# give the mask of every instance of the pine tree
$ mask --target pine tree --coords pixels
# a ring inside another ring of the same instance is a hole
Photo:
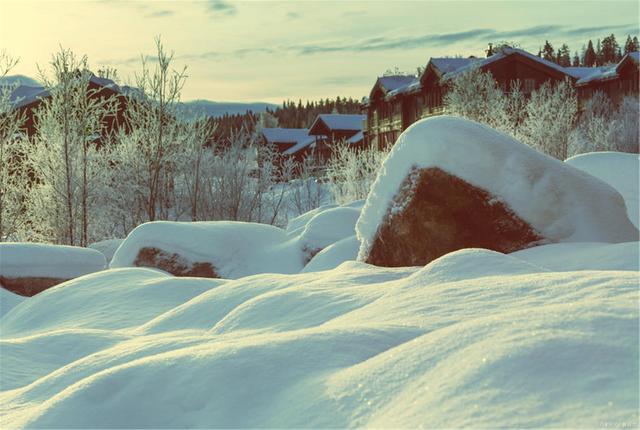
[[[580,58],[578,52],[576,51],[573,58],[572,65],[574,67],[579,67],[580,65]]]
[[[629,34],[625,43],[624,50],[624,54],[629,54],[627,53],[638,51],[639,47],[638,46],[638,41],[637,37],[634,37],[633,40]]]
[[[595,53],[596,51],[596,65],[599,66],[603,65],[605,63],[603,62],[602,49],[600,39],[597,40],[596,48]]]
[[[616,63],[619,59],[619,47],[614,35],[615,34],[611,34],[603,39],[602,41],[600,54],[601,58],[601,64]]]
[[[595,51],[591,40],[589,40],[588,45],[585,52],[583,60],[583,65],[587,67],[593,67],[596,65],[597,61],[597,55],[596,51]]]
[[[557,62],[558,64],[564,67],[569,67],[571,64],[571,59],[570,50],[567,44],[563,44],[559,50],[558,49]]]
[[[544,59],[549,61],[556,62],[556,58],[555,56],[554,49],[547,39],[544,46],[542,50],[542,54]]]

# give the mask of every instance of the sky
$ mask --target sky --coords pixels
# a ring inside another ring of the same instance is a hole
[[[160,36],[166,49],[174,52],[174,65],[177,70],[187,65],[188,78],[182,92],[182,100],[206,99],[218,101],[265,102],[279,103],[286,99],[315,100],[334,96],[361,98],[368,94],[377,77],[389,70],[414,71],[431,57],[462,55],[482,56],[489,42],[512,41],[535,54],[546,39],[556,48],[566,42],[573,51],[580,51],[588,39],[596,40],[613,32],[622,45],[628,34],[639,35],[639,2],[596,1],[414,1],[410,2],[374,1],[269,1],[235,2],[226,0],[174,1],[127,0],[73,1],[0,0],[0,48],[20,61],[11,73],[38,77],[38,65],[46,71],[52,54],[63,47],[88,57],[90,66],[96,70],[104,66],[116,67],[122,83],[133,83],[141,68],[141,56],[154,54],[154,38]]]

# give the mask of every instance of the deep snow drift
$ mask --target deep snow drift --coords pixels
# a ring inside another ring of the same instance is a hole
[[[105,269],[106,265],[106,260],[103,254],[95,250],[86,248],[70,246],[29,243],[17,243],[7,242],[0,244],[0,276],[10,278],[35,277],[44,277],[68,279]]]
[[[418,121],[401,134],[383,165],[372,187],[356,227],[358,237],[361,242],[359,258],[364,259],[372,245],[379,227],[388,211],[394,212],[402,209],[392,207],[393,201],[402,183],[413,168],[436,167],[488,192],[505,203],[520,217],[551,242],[622,242],[638,240],[638,231],[628,218],[624,201],[618,192],[606,183],[562,162],[540,153],[508,136],[479,123],[458,117],[439,116]]]
[[[144,268],[108,270],[75,279],[21,302],[0,321],[2,354],[0,410],[3,427],[174,427],[317,427],[597,427],[609,423],[638,424],[638,272],[629,271],[552,272],[542,266],[491,251],[470,249],[449,254],[422,268],[387,269],[350,261],[331,271],[292,275],[259,275],[233,281],[173,277]],[[620,260],[630,259],[625,249],[610,250]]]

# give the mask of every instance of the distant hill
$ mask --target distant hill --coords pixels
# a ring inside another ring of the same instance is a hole
[[[42,85],[40,82],[32,78],[22,75],[13,75],[9,76],[5,76],[4,78],[0,78],[0,85],[12,85],[16,83],[19,85],[33,87],[41,87]]]
[[[274,109],[279,106],[275,104],[261,102],[249,103],[227,102],[216,102],[205,100],[193,100],[195,101],[184,102],[180,109],[183,118],[188,119],[192,119],[199,116],[220,117],[226,114],[232,115],[239,114],[243,114],[249,111],[256,113],[265,112],[267,108]]]

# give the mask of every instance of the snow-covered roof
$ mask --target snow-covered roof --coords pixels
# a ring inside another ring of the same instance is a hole
[[[303,128],[263,128],[261,132],[268,143],[297,143],[311,139],[313,142],[314,138],[308,135],[309,129]]]
[[[474,67],[483,67],[514,54],[523,56],[529,59],[539,63],[560,73],[571,76],[565,68],[557,64],[539,57],[521,49],[517,48],[504,48],[499,52],[487,58],[475,61],[470,61],[468,64],[446,74],[443,78],[446,81]]]
[[[623,63],[630,61],[636,65],[640,64],[640,52],[636,51],[627,54],[617,63],[599,67],[587,68],[578,68],[581,69],[587,69],[592,71],[590,73],[586,73],[577,80],[576,85],[581,86],[596,81],[603,81],[616,78],[618,75],[619,69]],[[579,69],[577,68],[567,68],[570,69]]]
[[[409,92],[414,89],[419,88],[420,84],[420,83],[419,79],[414,77],[413,79],[406,84],[399,87],[387,93],[386,99],[387,98],[391,98],[404,93]]]
[[[360,131],[354,135],[350,138],[346,140],[346,143],[349,144],[357,144],[363,141],[364,137],[364,135],[363,131]]]
[[[410,75],[393,75],[391,76],[384,76],[378,78],[376,84],[380,84],[386,92],[389,92],[408,85],[413,82],[416,78]]]
[[[30,104],[40,99],[48,97],[50,95],[50,91],[42,86],[36,86],[20,85],[11,92],[10,100],[14,108],[19,108]],[[91,75],[89,81],[94,84],[106,88],[108,88],[118,93],[122,92],[119,86],[112,80]]]
[[[366,115],[360,114],[320,114],[316,119],[310,128],[311,131],[320,120],[331,130],[354,130],[359,131],[363,130],[364,122],[366,119]]]
[[[479,60],[476,58],[431,58],[429,61],[434,67],[440,71],[442,75],[452,72],[462,67],[467,66],[472,63]]]

